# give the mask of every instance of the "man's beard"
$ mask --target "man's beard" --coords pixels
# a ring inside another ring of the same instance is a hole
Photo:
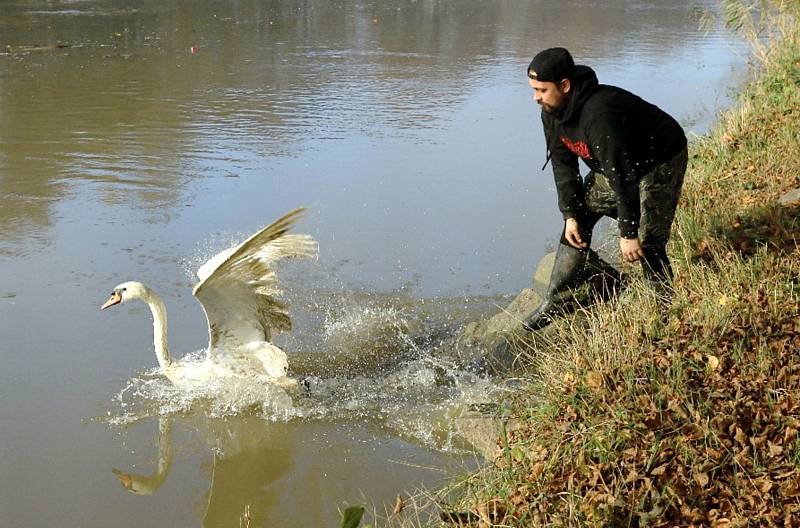
[[[560,105],[556,106],[540,102],[539,104],[543,110],[547,113],[556,117],[561,116],[566,105],[566,99]]]

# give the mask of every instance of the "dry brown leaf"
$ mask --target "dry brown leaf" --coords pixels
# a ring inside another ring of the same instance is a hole
[[[769,448],[769,456],[771,457],[775,457],[781,455],[783,452],[783,447],[781,446],[768,441],[767,443]]]
[[[657,467],[651,471],[651,475],[655,476],[659,476],[664,474],[666,470],[667,464],[660,465],[662,466]]]
[[[519,486],[509,499],[510,503],[515,506],[519,506],[525,503],[530,495],[530,491],[528,486]]]
[[[548,453],[548,449],[537,445],[533,446],[525,453],[527,458],[532,462],[536,462],[546,460]]]
[[[487,504],[480,501],[475,505],[475,511],[480,518],[481,523],[485,523],[487,525],[491,525],[491,520],[489,516],[489,510]]]
[[[719,366],[720,361],[719,361],[718,357],[709,354],[708,356],[707,354],[707,368],[711,371],[712,371],[716,370]]]
[[[784,434],[784,443],[789,442],[793,440],[797,437],[797,429],[796,429],[792,427],[787,427]]]
[[[708,477],[707,473],[703,472],[699,473],[694,474],[694,480],[703,488],[707,486],[709,481],[709,477]]]
[[[696,424],[688,424],[683,427],[682,431],[685,438],[689,440],[697,440],[701,439],[705,437],[705,433],[704,429],[700,426]]]
[[[767,478],[760,478],[753,481],[754,486],[762,493],[768,493],[774,484]]]
[[[641,477],[640,476],[636,470],[632,469],[631,469],[627,476],[625,478],[624,482],[627,484],[631,483],[639,479]]]
[[[498,522],[499,522],[505,517],[506,509],[505,505],[501,499],[492,499],[487,502],[479,501],[475,504],[475,511],[479,517],[482,524],[488,527],[494,526]]]
[[[787,482],[780,487],[781,495],[786,499],[792,499],[800,496],[800,484],[796,480],[792,480]]]
[[[736,441],[742,445],[745,445],[747,442],[747,437],[741,428],[737,427],[736,426],[736,431],[734,437]]]
[[[398,494],[396,498],[395,507],[394,505],[393,511],[392,513],[396,515],[403,511],[406,505],[405,502],[402,497]]]
[[[591,371],[586,374],[585,378],[585,382],[588,387],[595,390],[602,388],[604,382],[603,375],[599,372],[595,371]]]
[[[545,462],[541,461],[533,465],[528,475],[531,480],[535,480],[539,478],[539,476],[543,473],[545,466]]]

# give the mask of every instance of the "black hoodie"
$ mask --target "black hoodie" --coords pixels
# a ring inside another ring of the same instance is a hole
[[[577,216],[585,206],[582,181],[578,166],[579,156],[591,170],[605,175],[617,195],[617,211],[621,235],[626,238],[637,238],[640,216],[639,183],[642,177],[658,165],[668,161],[686,147],[687,141],[682,128],[671,116],[635,95],[620,88],[599,84],[595,73],[590,67],[578,65],[571,83],[571,93],[566,106],[560,113],[550,114],[542,110],[542,119],[549,153],[552,161],[560,209],[565,219]]]

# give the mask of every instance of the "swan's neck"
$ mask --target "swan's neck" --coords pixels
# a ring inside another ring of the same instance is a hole
[[[153,316],[154,336],[154,346],[156,355],[160,366],[162,370],[165,370],[171,365],[172,361],[169,351],[167,336],[167,321],[166,308],[161,298],[151,290],[147,290],[147,295],[142,299],[149,307]]]
[[[171,444],[171,420],[161,418],[159,421],[159,434],[157,442],[159,457],[157,469],[157,473],[160,477],[160,482],[163,482],[169,472],[172,463]]]

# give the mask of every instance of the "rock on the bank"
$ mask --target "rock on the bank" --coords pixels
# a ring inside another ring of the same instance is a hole
[[[526,288],[505,308],[491,318],[471,323],[466,326],[461,336],[463,341],[469,344],[480,346],[488,350],[493,350],[499,342],[522,328],[522,320],[542,302],[542,296],[539,292],[544,290],[550,279],[550,274],[553,270],[553,262],[555,258],[555,253],[549,253],[540,260],[533,278],[533,288]]]
[[[786,193],[782,196],[778,200],[781,205],[787,206],[791,206],[800,205],[800,188],[794,189]]]

